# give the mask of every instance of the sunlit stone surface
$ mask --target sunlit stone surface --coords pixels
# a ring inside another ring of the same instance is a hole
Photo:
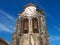
[[[45,21],[46,23],[45,19],[44,12],[43,10],[38,10],[36,7],[36,5],[29,3],[31,4],[27,4],[25,7],[24,11],[23,12],[19,12],[18,14],[19,16],[16,22],[16,27],[15,31],[12,36],[12,41],[10,45],[49,45],[49,37],[47,36],[49,36],[47,31]]]

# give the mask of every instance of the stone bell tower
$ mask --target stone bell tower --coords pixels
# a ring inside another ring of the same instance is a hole
[[[12,36],[12,41],[11,45],[49,45],[49,40],[48,33],[46,27],[45,20],[44,11],[43,10],[39,10],[36,8],[37,6],[33,4],[29,3],[31,4],[27,4],[25,7],[24,11],[23,12],[19,12],[18,14],[19,16],[16,22],[16,27],[15,31]]]

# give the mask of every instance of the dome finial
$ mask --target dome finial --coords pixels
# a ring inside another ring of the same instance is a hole
[[[37,7],[34,3],[33,5],[30,1],[30,3],[24,6],[24,8],[31,6],[33,6]]]

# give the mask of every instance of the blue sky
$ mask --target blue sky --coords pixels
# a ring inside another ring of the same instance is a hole
[[[23,11],[24,7],[24,5],[25,5],[31,2],[32,3],[37,5],[39,10],[42,9],[45,11],[46,23],[49,35],[50,39],[50,45],[59,45],[60,43],[59,44],[60,40],[60,0],[0,0],[0,37],[3,38],[3,39],[9,41],[7,42],[11,42],[11,37],[14,30],[15,24],[16,24],[16,20],[18,17],[18,12]]]

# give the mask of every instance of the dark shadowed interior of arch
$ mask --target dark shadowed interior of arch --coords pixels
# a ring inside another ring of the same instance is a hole
[[[28,19],[24,19],[23,22],[23,32],[24,34],[28,33]]]
[[[38,19],[37,18],[33,18],[32,20],[32,24],[33,28],[32,26],[33,30],[33,33],[39,33],[38,28]]]

